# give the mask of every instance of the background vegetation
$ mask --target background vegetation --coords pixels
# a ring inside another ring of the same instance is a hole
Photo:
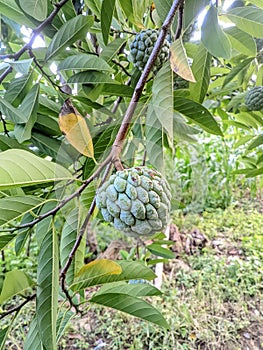
[[[254,87],[263,85],[263,6],[261,0],[245,1],[216,1],[108,0],[62,1],[0,0],[1,14],[0,74],[0,245],[2,256],[0,283],[0,349],[30,349],[34,350],[75,349],[259,349],[263,348],[262,271],[263,266],[262,207],[262,125],[262,110],[254,111],[248,109],[245,102],[246,93]],[[145,165],[160,170],[170,183],[172,193],[171,232],[165,248],[162,233],[150,240],[138,241],[125,237],[103,221],[96,207],[94,198],[97,188],[110,173],[134,165]],[[137,70],[131,60],[130,45],[136,33],[145,28],[159,28],[159,37],[144,71]],[[170,41],[170,59],[153,75],[152,68],[165,37]],[[154,278],[154,266],[164,261],[162,295],[151,282]],[[123,301],[121,307],[114,300],[114,296]],[[134,318],[119,311],[124,311],[141,319]]]

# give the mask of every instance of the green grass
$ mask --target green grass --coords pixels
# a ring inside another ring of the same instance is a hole
[[[259,350],[263,348],[263,239],[262,230],[263,214],[260,210],[260,205],[242,203],[229,207],[225,210],[220,209],[205,211],[201,214],[190,214],[184,215],[181,210],[174,214],[173,219],[182,234],[187,234],[196,228],[207,236],[209,243],[203,250],[194,255],[181,254],[177,259],[172,260],[165,265],[165,273],[163,277],[162,296],[157,298],[149,298],[149,302],[161,311],[170,325],[170,330],[166,331],[156,326],[113,310],[92,305],[84,316],[73,318],[59,344],[59,350],[109,349],[114,350],[197,350]],[[32,318],[30,310],[35,306],[31,302],[21,312],[17,321],[13,326],[7,345],[9,350],[18,350],[23,349],[22,343],[28,330],[28,324]],[[102,249],[116,236],[114,231],[103,224],[98,231]],[[6,256],[6,263],[11,264],[12,256]],[[14,264],[19,267],[19,257]],[[31,261],[25,261],[21,263],[30,265]],[[3,319],[1,325],[9,320]]]
[[[218,239],[228,243],[227,247],[218,252],[210,246],[206,248],[198,255],[189,256],[184,254],[166,265],[163,287],[163,296],[149,301],[163,312],[171,327],[168,332],[154,326],[112,310],[92,307],[84,318],[74,321],[68,331],[68,335],[61,344],[61,349],[94,349],[99,341],[106,344],[102,349],[122,350],[120,349],[145,350],[173,349],[180,350],[209,349],[222,350],[253,350],[262,349],[263,345],[263,255],[262,224],[263,214],[249,206],[245,208],[233,207],[224,210],[216,210],[212,212],[204,212],[203,215],[189,214],[185,216],[179,214],[175,216],[174,220],[178,225],[181,232],[190,232],[195,226],[212,241]],[[81,335],[72,343],[68,340],[73,333]],[[232,249],[238,247],[237,254],[228,254]]]

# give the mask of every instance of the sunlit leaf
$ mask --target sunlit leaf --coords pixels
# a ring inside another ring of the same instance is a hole
[[[78,112],[73,105],[69,99],[64,102],[64,103],[59,116],[59,125],[61,130],[64,134],[69,143],[82,154],[86,156],[94,159],[94,152],[92,139],[90,134],[89,129],[85,120]]]
[[[188,81],[195,82],[195,79],[189,64],[185,50],[181,39],[177,40],[171,44],[170,48],[171,54],[170,59],[171,67],[173,71],[184,79]]]
[[[16,72],[23,74],[28,74],[30,68],[33,61],[33,58],[28,59],[16,61],[12,61],[8,63],[13,67]]]
[[[196,81],[195,83],[191,82],[189,83],[190,95],[194,101],[202,103],[206,95],[209,86],[210,80],[210,67],[212,55],[206,50],[206,48],[201,44],[195,55],[193,59],[192,67],[192,71],[195,77]]]
[[[27,151],[19,149],[10,149],[0,153],[0,190],[16,187],[21,187],[47,183],[62,180],[72,179],[71,173],[66,169],[59,165],[51,162],[45,159],[43,159]]]
[[[227,59],[231,57],[231,46],[230,41],[227,36],[221,28],[218,22],[218,15],[217,8],[214,6],[212,4],[207,12],[202,25],[201,32],[201,40],[206,48],[213,56],[226,58]]]
[[[46,56],[46,60],[49,60],[57,55],[64,49],[79,39],[85,39],[88,30],[93,23],[93,16],[87,16],[79,15],[66,22],[59,30],[53,38],[50,44],[47,49]]]
[[[29,288],[34,285],[34,281],[25,273],[23,271],[17,270],[13,270],[6,273],[3,285],[0,296],[0,304],[1,304],[14,296],[18,294],[22,294],[23,292]]]
[[[235,66],[234,67],[229,73],[224,80],[222,87],[223,87],[233,80],[236,76],[240,74],[243,70],[247,69],[250,64],[253,60],[253,56],[252,58],[248,58],[244,60]]]
[[[238,50],[239,52],[244,54],[247,56],[252,56],[254,57],[256,55],[257,49],[254,39],[250,35],[236,27],[228,27],[230,28],[225,28],[224,31],[228,36],[234,49]]]
[[[74,284],[70,287],[74,290],[79,289],[83,289],[89,287],[93,285],[100,284],[101,279],[105,278],[106,276],[113,275],[121,275],[122,269],[119,264],[111,260],[103,259],[98,259],[87,264],[80,269],[74,280]]]
[[[86,274],[85,266],[80,270],[78,275],[75,279],[74,282],[70,289],[77,290],[96,285],[104,284],[112,282],[125,281],[133,279],[142,279],[151,280],[156,277],[152,270],[147,267],[142,263],[137,261],[118,261],[114,262],[110,260],[105,260],[107,261],[101,263],[97,262],[93,268],[93,265],[87,268],[87,272]]]
[[[0,98],[0,109],[3,114],[4,115],[5,115],[7,120],[10,120],[15,123],[26,123],[27,121],[27,117],[20,109],[13,107],[11,103],[10,103],[6,100],[2,98]]]
[[[88,54],[86,54],[82,53],[84,54],[73,55],[68,57],[62,61],[61,62],[58,66],[58,70],[80,70],[91,71],[89,70],[96,71],[104,71],[113,72],[113,70],[106,62],[106,61],[101,58],[94,55]]]
[[[0,198],[0,226],[20,217],[30,211],[38,207],[39,206],[43,203],[43,199],[37,197],[29,196],[25,196],[21,197],[11,196],[13,197],[8,197]]]
[[[19,3],[23,11],[30,15],[31,17],[35,18],[39,21],[42,21],[46,18],[48,9],[48,1],[46,0],[19,0]]]
[[[262,38],[263,28],[263,9],[256,8],[252,6],[244,6],[246,7],[241,7],[235,8],[229,11],[226,15],[227,18],[231,20],[238,28],[251,35],[258,38]]]
[[[169,136],[171,141],[173,140],[173,95],[172,76],[172,72],[168,63],[167,62],[160,70],[156,76],[153,83],[152,90],[152,98],[150,103],[153,105],[153,108],[159,121]]]

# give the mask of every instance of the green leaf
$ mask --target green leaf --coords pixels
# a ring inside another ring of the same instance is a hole
[[[231,46],[230,41],[227,36],[221,28],[218,22],[218,14],[217,10],[215,6],[211,5],[206,15],[202,25],[201,32],[201,40],[203,44],[206,48],[213,56],[226,58],[227,59],[231,57]]]
[[[103,0],[101,8],[101,25],[103,40],[105,44],[106,46],[108,42],[108,38],[111,24],[114,10],[115,8],[115,0]]]
[[[29,196],[24,196],[22,197],[5,197],[0,199],[0,226],[1,226],[8,223],[13,220],[17,219],[28,212],[29,212],[40,206],[43,202],[43,199],[37,197]]]
[[[88,302],[94,303],[112,308],[129,314],[168,329],[169,327],[166,321],[163,317],[161,313],[148,303],[140,299],[126,294],[116,293],[107,293],[103,294],[99,294],[92,297]]]
[[[189,119],[198,125],[203,129],[208,132],[213,134],[223,136],[222,132],[218,124],[210,112],[204,107],[200,104],[191,100],[184,98],[180,97],[176,97],[174,100],[174,109],[180,113],[184,115]]]
[[[117,261],[115,262],[108,260],[109,263],[103,264],[102,269],[99,269],[100,265],[97,263],[98,268],[93,269],[92,267],[87,269],[85,265],[79,272],[70,288],[75,291],[81,289],[96,285],[104,284],[112,282],[125,281],[133,279],[142,279],[151,280],[156,277],[154,273],[147,267],[143,263],[135,261]],[[115,263],[107,266],[109,271],[103,269],[106,265],[111,263]],[[116,274],[112,273],[116,270]],[[120,274],[120,269],[122,271]]]
[[[32,135],[31,139],[33,144],[37,146],[40,151],[49,156],[53,158],[57,163],[66,164],[71,164],[73,161],[73,159],[67,151],[64,146],[63,142],[57,139],[52,138],[48,136],[35,132],[33,132]]]
[[[103,259],[98,259],[87,264],[80,269],[74,280],[73,284],[70,288],[74,290],[82,289],[89,287],[94,285],[101,284],[100,280],[106,277],[104,276],[115,275],[120,275],[122,271],[121,267],[115,262],[111,260]]]
[[[168,61],[160,70],[156,76],[153,83],[152,90],[152,96],[151,103],[158,119],[162,126],[165,130],[169,137],[172,142],[173,138],[173,100],[172,77],[172,72]]]
[[[249,67],[251,62],[252,62],[254,58],[252,57],[253,58],[248,58],[244,60],[235,66],[231,70],[229,74],[228,74],[224,80],[222,87],[226,86],[229,83],[238,75],[244,70],[248,68]]]
[[[11,327],[11,325],[3,327],[0,331],[0,350],[4,350],[4,348],[8,334],[9,330]]]
[[[115,55],[125,43],[127,39],[117,38],[111,42],[105,47],[104,48],[101,53],[100,56],[102,58],[106,61],[109,62]]]
[[[68,79],[68,83],[88,84],[97,84],[108,83],[112,83],[115,81],[114,80],[104,73],[97,71],[87,71],[85,72],[80,72],[73,75]]]
[[[210,80],[210,67],[212,56],[201,43],[193,59],[192,67],[192,71],[195,77],[196,81],[195,83],[191,82],[189,86],[190,91],[190,95],[193,100],[197,102],[202,103],[206,95],[209,86]]]
[[[7,150],[11,148],[18,148],[27,150],[28,149],[24,146],[20,144],[19,144],[17,140],[3,135],[0,135],[0,150],[3,151]]]
[[[37,273],[37,290],[36,309],[36,313],[39,335],[45,350],[56,350],[56,328],[58,304],[59,284],[59,268],[58,245],[58,235],[53,226],[53,229],[47,232],[42,242],[39,253]]]
[[[174,111],[174,122],[173,120],[174,126],[174,136],[177,141],[180,140],[186,141],[189,142],[194,142],[197,140],[191,135],[194,135],[200,133],[200,131],[196,128],[195,128],[188,124],[185,118],[179,113]]]
[[[57,323],[57,344],[64,333],[67,326],[72,317],[75,315],[72,311],[68,310],[64,311],[66,312],[60,312],[58,316]]]
[[[106,71],[112,73],[113,69],[106,62],[106,61],[101,58],[94,55],[88,54],[86,54],[82,53],[84,54],[73,55],[68,57],[61,62],[58,66],[58,70],[80,70],[91,71],[89,70],[96,71]]]
[[[46,116],[39,114],[37,115],[37,119],[33,127],[33,131],[37,131],[50,137],[53,136],[60,136],[61,134],[58,123],[58,120],[52,117],[45,115]]]
[[[114,282],[116,283],[112,283],[104,285],[103,285],[95,295],[107,293],[118,293],[130,295],[135,297],[148,296],[157,296],[162,294],[161,291],[152,285],[148,283],[141,283],[131,284],[124,282]]]
[[[26,124],[16,124],[14,132],[15,136],[19,143],[21,143],[31,138],[31,131],[37,119],[38,102],[39,90],[39,86],[40,85],[36,84],[27,95],[24,99],[19,109],[22,111],[25,116],[27,116],[28,120],[27,120]]]
[[[31,28],[33,27],[34,29],[35,25],[34,22],[27,17],[23,13],[18,5],[15,0],[7,0],[9,1],[4,0],[0,0],[0,2],[1,14],[12,20],[18,24],[27,26]]]
[[[57,55],[68,46],[69,46],[79,39],[85,39],[88,29],[92,26],[93,22],[93,16],[87,16],[79,15],[66,22],[59,30],[55,35],[47,49],[46,56],[46,60],[49,60]]]
[[[248,34],[244,31],[241,30],[236,27],[231,27],[223,29],[228,36],[231,42],[233,48],[240,52],[241,53],[247,56],[256,56],[257,50],[257,48],[254,39]]]
[[[2,234],[4,235],[0,235],[0,250],[1,250],[13,240],[16,236],[17,235],[11,234]]]
[[[263,174],[263,167],[260,168],[252,170],[249,169],[249,170],[246,175],[246,177],[250,177],[248,178],[258,176]]]
[[[2,98],[0,98],[0,109],[7,120],[10,120],[15,123],[23,123],[27,122],[27,116],[20,110],[14,107],[6,100]]]
[[[53,217],[49,216],[39,222],[35,227],[35,228],[36,239],[39,249],[45,236],[47,232],[51,230],[52,226],[52,218]],[[48,202],[44,204],[39,213],[39,215],[42,215],[47,212],[54,209],[55,208],[57,204],[56,201],[48,201]]]
[[[129,86],[121,84],[112,84],[108,83],[104,85],[101,93],[104,95],[115,96],[132,97],[134,89]]]
[[[261,0],[250,0],[250,4],[251,3],[257,6],[258,7],[263,9],[263,4]]]
[[[27,59],[16,61],[10,61],[9,64],[13,67],[15,71],[21,74],[28,74],[30,68],[33,61],[33,58],[29,58],[31,59]]]
[[[93,182],[87,186],[81,194],[81,195],[80,199],[82,204],[84,205],[86,209],[89,209],[96,194],[97,186],[96,188],[96,184],[93,180]]]
[[[72,177],[69,171],[61,166],[39,157],[29,152],[18,149],[11,149],[0,153],[0,190],[17,187],[21,187],[47,183],[56,181],[72,179]]]
[[[62,105],[61,103],[57,103],[46,96],[39,95],[39,109],[38,113],[45,115],[51,116],[57,118],[60,112]]]
[[[147,249],[153,254],[157,256],[163,257],[164,258],[171,259],[175,258],[175,257],[174,253],[170,250],[166,248],[161,246],[161,245],[156,243],[152,243],[152,244],[146,246]]]
[[[29,330],[26,337],[24,345],[23,350],[43,350],[42,344],[41,341],[36,317],[31,322],[29,328]]]
[[[15,107],[17,107],[21,102],[30,90],[33,80],[33,71],[30,72],[30,73],[21,77],[13,79],[8,86],[6,91],[4,95],[4,99]]]
[[[156,7],[156,10],[162,22],[165,20],[169,12],[173,2],[172,0],[155,0],[154,3]]]
[[[32,17],[38,20],[38,21],[42,21],[46,18],[48,11],[48,4],[47,0],[19,0],[19,3],[23,11],[25,12]]]
[[[251,150],[263,144],[263,135],[260,135],[256,137],[255,138],[249,145],[247,149],[250,150]]]
[[[163,129],[161,124],[154,110],[152,105],[150,104],[147,111],[146,122],[145,132],[146,140],[146,148],[147,156],[149,160],[151,165],[153,166],[161,172],[163,172],[164,166],[164,152],[163,154],[164,146],[164,140]]]
[[[79,223],[80,219],[79,214],[79,208],[75,208],[68,214],[61,233],[60,252],[60,256],[61,266],[64,267],[68,259],[70,253],[76,241],[78,234]],[[66,282],[68,285],[72,283],[75,276],[80,269],[83,265],[84,261],[85,250],[86,244],[86,236],[83,236],[81,243],[78,248],[66,275]]]
[[[34,285],[33,281],[27,274],[22,271],[18,270],[13,270],[6,273],[1,292],[0,297],[0,304],[8,300],[14,296],[22,293],[29,288]]]
[[[263,28],[263,10],[256,8],[252,6],[246,6],[244,7],[234,8],[227,13],[226,16],[229,20],[235,24],[238,28],[254,37],[261,38],[262,38]]]

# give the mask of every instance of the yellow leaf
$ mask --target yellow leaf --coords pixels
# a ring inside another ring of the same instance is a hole
[[[177,40],[171,44],[170,49],[171,54],[170,57],[170,61],[171,67],[173,71],[184,79],[191,82],[196,82],[188,61],[187,57],[186,52],[181,39]]]
[[[94,156],[94,152],[92,138],[89,129],[85,120],[79,113],[68,98],[64,103],[61,109],[59,116],[59,124],[60,130],[64,133],[66,138],[71,145],[82,154],[88,157],[93,159],[95,162]]]

